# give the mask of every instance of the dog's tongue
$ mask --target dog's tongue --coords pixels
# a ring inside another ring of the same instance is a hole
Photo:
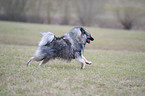
[[[89,38],[87,41],[90,43],[90,42]]]

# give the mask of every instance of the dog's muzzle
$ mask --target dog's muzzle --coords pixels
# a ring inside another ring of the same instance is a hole
[[[94,40],[94,38],[90,36],[88,37],[86,42],[89,43],[91,43],[89,42]]]

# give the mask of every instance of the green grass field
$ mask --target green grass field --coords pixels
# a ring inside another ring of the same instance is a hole
[[[45,68],[38,67],[39,62],[33,62],[30,67],[26,67],[26,63],[29,58],[34,55],[37,48],[38,43],[41,38],[40,32],[45,32],[49,31],[54,33],[57,36],[61,36],[75,26],[71,26],[47,25],[35,24],[21,23],[7,22],[0,21],[0,96],[144,96],[145,94],[145,32],[137,31],[131,31],[117,30],[107,29],[89,28],[85,27],[92,35],[96,40],[90,44],[86,44],[86,49],[84,55],[87,59],[94,63],[91,65],[87,65],[84,70],[80,69],[81,64],[74,60],[71,62],[67,62],[59,60],[55,60],[50,62],[46,64]]]

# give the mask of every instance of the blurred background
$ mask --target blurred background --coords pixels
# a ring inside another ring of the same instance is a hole
[[[23,22],[30,22],[35,23],[52,24],[65,25],[86,26],[97,27],[106,28],[121,29],[132,30],[130,29],[139,30],[145,30],[145,0],[0,0],[0,20],[14,21]]]

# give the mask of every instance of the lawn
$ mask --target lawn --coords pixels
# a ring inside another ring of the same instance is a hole
[[[89,28],[85,27],[87,29],[92,33],[92,35],[95,39],[95,41],[88,45],[86,45],[86,49],[84,55],[87,59],[92,61],[94,64],[86,66],[84,70],[80,69],[81,64],[74,60],[71,62],[67,62],[60,60],[54,60],[46,64],[45,68],[38,67],[39,62],[33,62],[30,67],[26,67],[26,63],[29,58],[34,55],[38,43],[41,37],[40,32],[45,32],[49,31],[54,33],[57,36],[61,36],[75,26],[71,26],[47,25],[35,24],[22,23],[6,22],[0,21],[0,81],[0,96],[26,96],[73,96],[126,96],[143,96],[145,93],[145,32],[137,31],[128,31],[108,29]]]

